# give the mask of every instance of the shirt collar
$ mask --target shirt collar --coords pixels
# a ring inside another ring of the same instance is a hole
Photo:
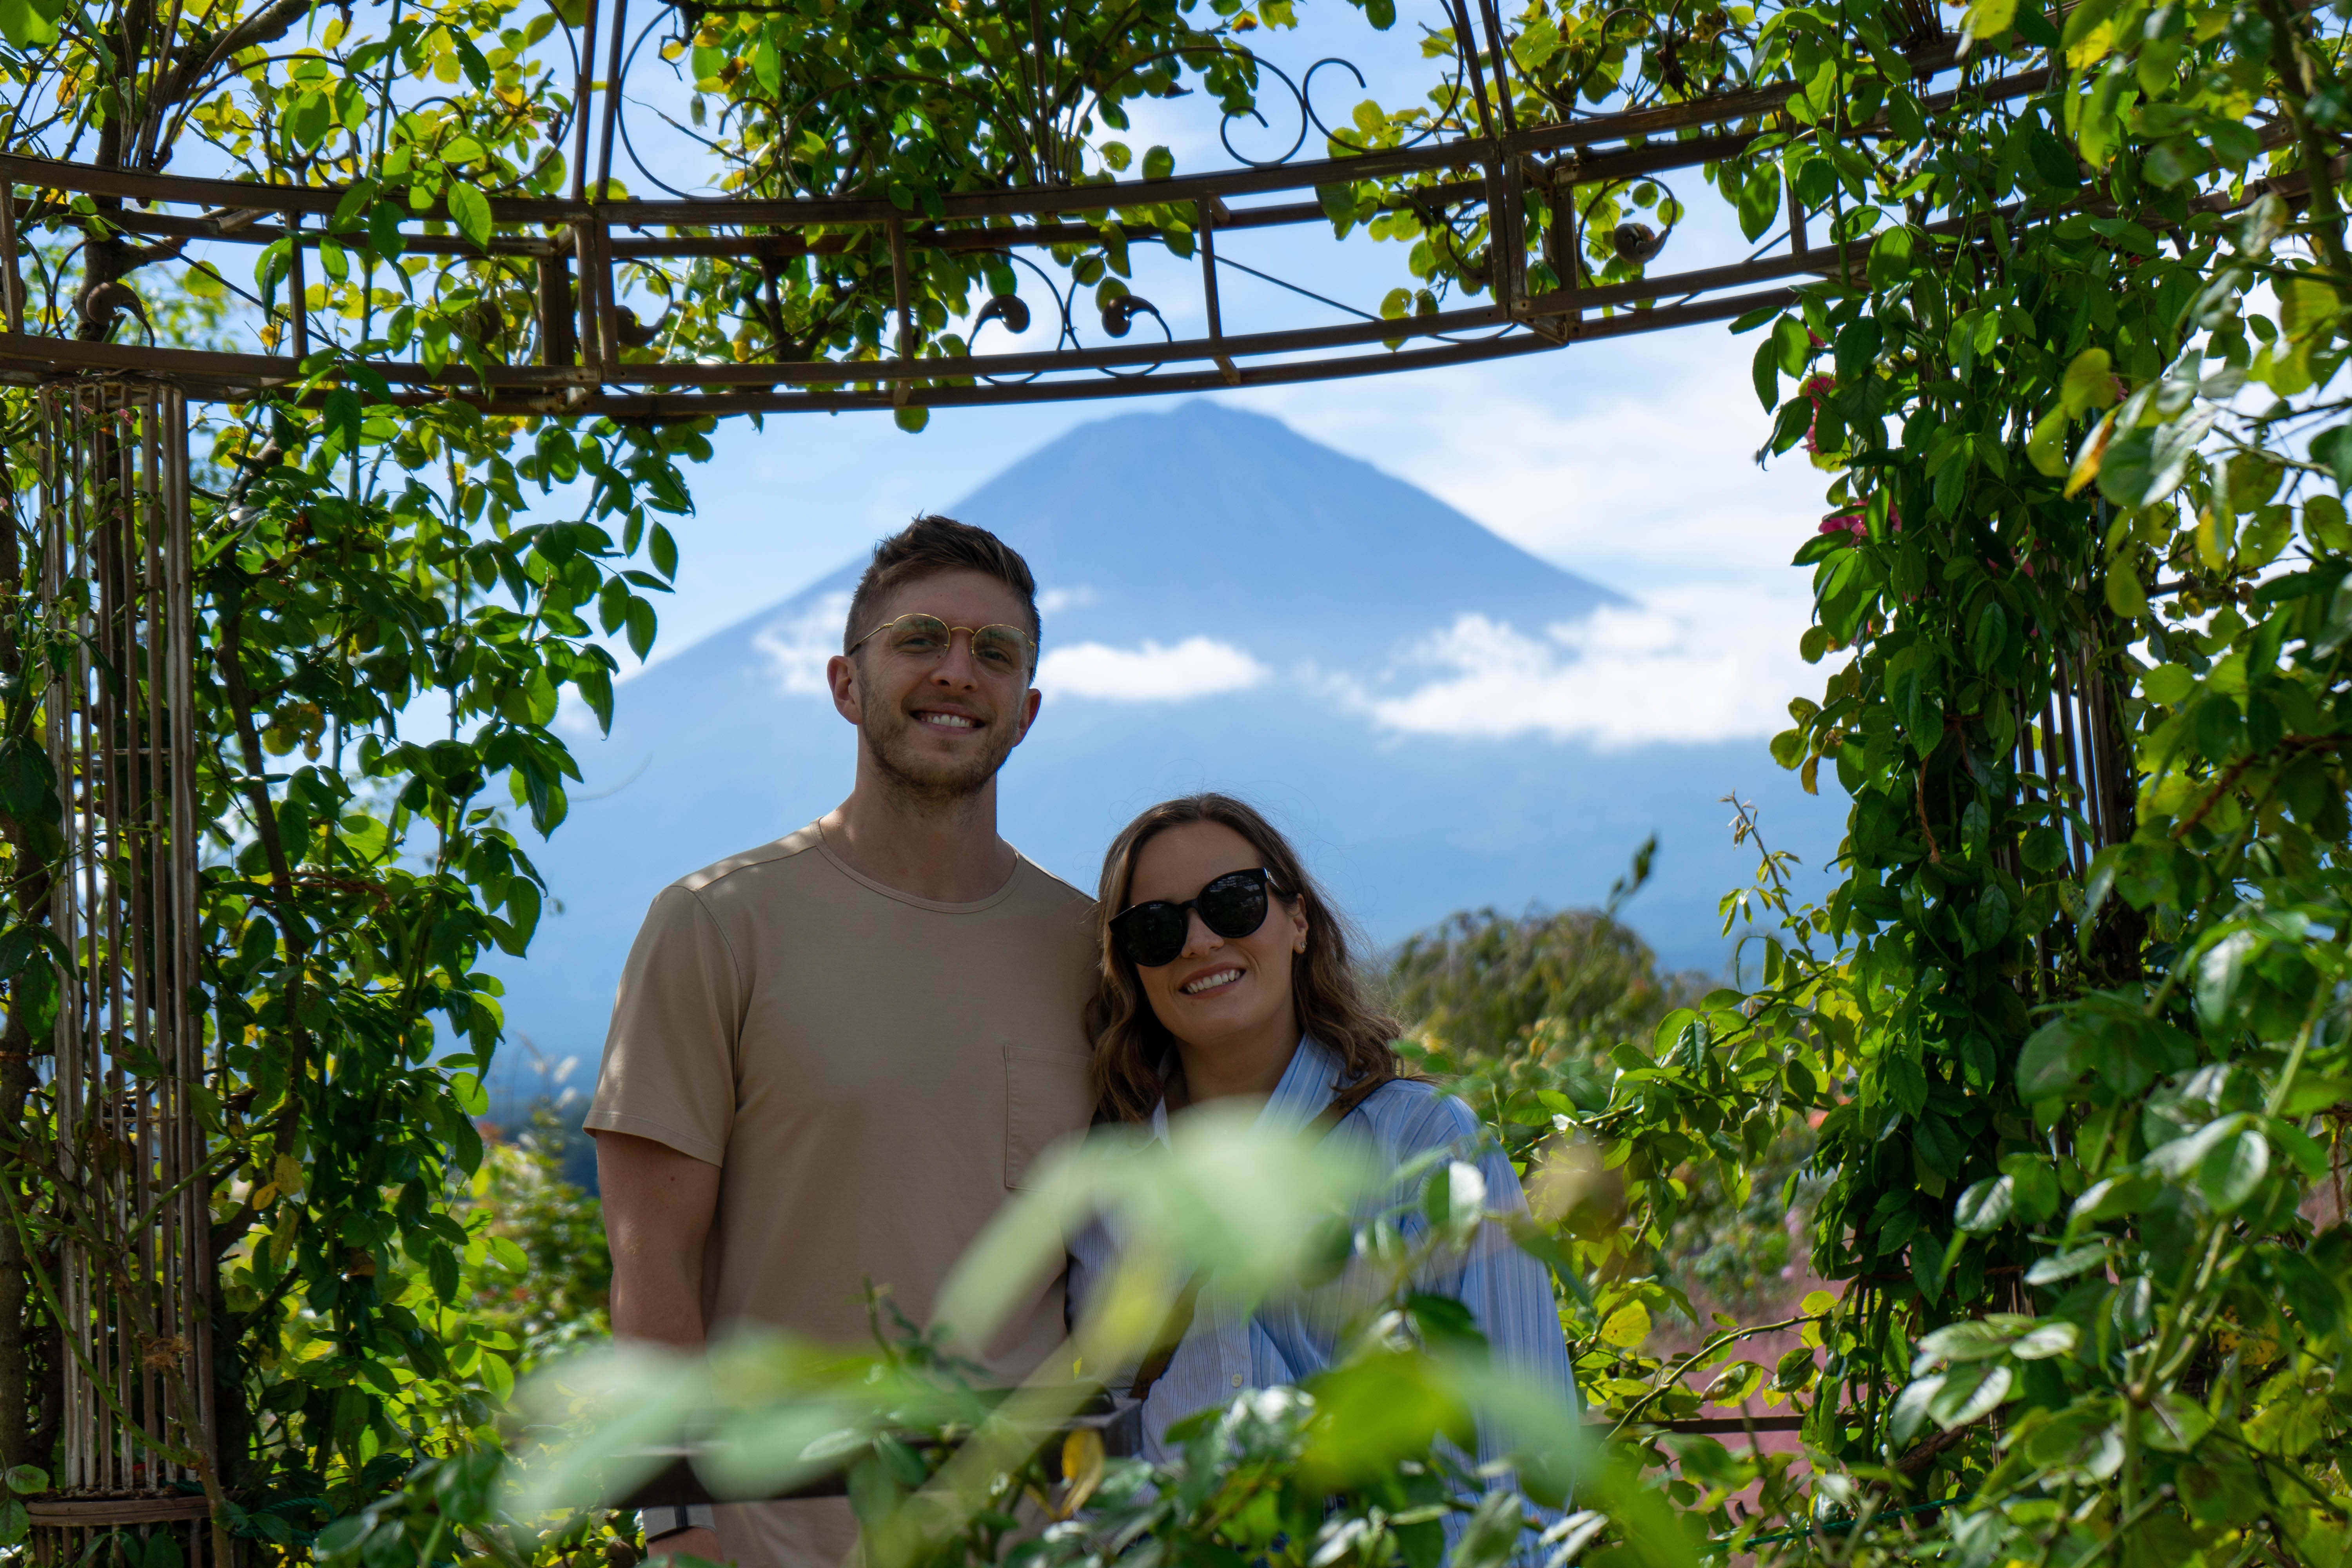
[[[1336,1098],[1332,1085],[1344,1065],[1336,1053],[1303,1034],[1283,1075],[1260,1114],[1257,1125],[1274,1132],[1296,1132],[1305,1128]],[[1150,1129],[1153,1138],[1165,1141],[1168,1135],[1168,1110],[1164,1098],[1154,1107]]]

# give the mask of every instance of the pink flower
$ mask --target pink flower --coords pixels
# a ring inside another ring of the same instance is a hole
[[[1813,404],[1813,417],[1808,427],[1805,442],[1809,454],[1819,455],[1817,434],[1820,403],[1822,396],[1834,389],[1836,384],[1833,376],[1823,374],[1814,376],[1801,384],[1799,394],[1808,398]]]
[[[1816,531],[1822,534],[1848,533],[1856,541],[1865,539],[1869,533],[1865,512],[1857,510],[1832,514],[1822,519]],[[1899,510],[1889,505],[1890,531],[1899,533],[1903,529]]]

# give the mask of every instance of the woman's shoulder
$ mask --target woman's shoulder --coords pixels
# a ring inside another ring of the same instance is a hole
[[[1365,1108],[1381,1130],[1409,1152],[1445,1145],[1478,1134],[1480,1123],[1469,1106],[1427,1079],[1402,1078],[1385,1083],[1366,1099]]]

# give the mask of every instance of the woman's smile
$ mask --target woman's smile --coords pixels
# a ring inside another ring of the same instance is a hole
[[[1180,988],[1182,994],[1188,996],[1198,996],[1222,990],[1241,980],[1245,973],[1238,966],[1223,965],[1185,982]]]

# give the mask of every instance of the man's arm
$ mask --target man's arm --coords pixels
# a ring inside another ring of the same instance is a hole
[[[720,1168],[639,1135],[595,1130],[602,1211],[613,1265],[609,1309],[614,1335],[688,1349],[702,1348],[707,1336],[701,1304],[705,1248],[719,1188]],[[647,1552],[653,1563],[680,1553],[718,1562],[721,1549],[711,1530],[694,1528],[662,1536]],[[661,1530],[656,1510],[647,1516],[648,1533]]]

